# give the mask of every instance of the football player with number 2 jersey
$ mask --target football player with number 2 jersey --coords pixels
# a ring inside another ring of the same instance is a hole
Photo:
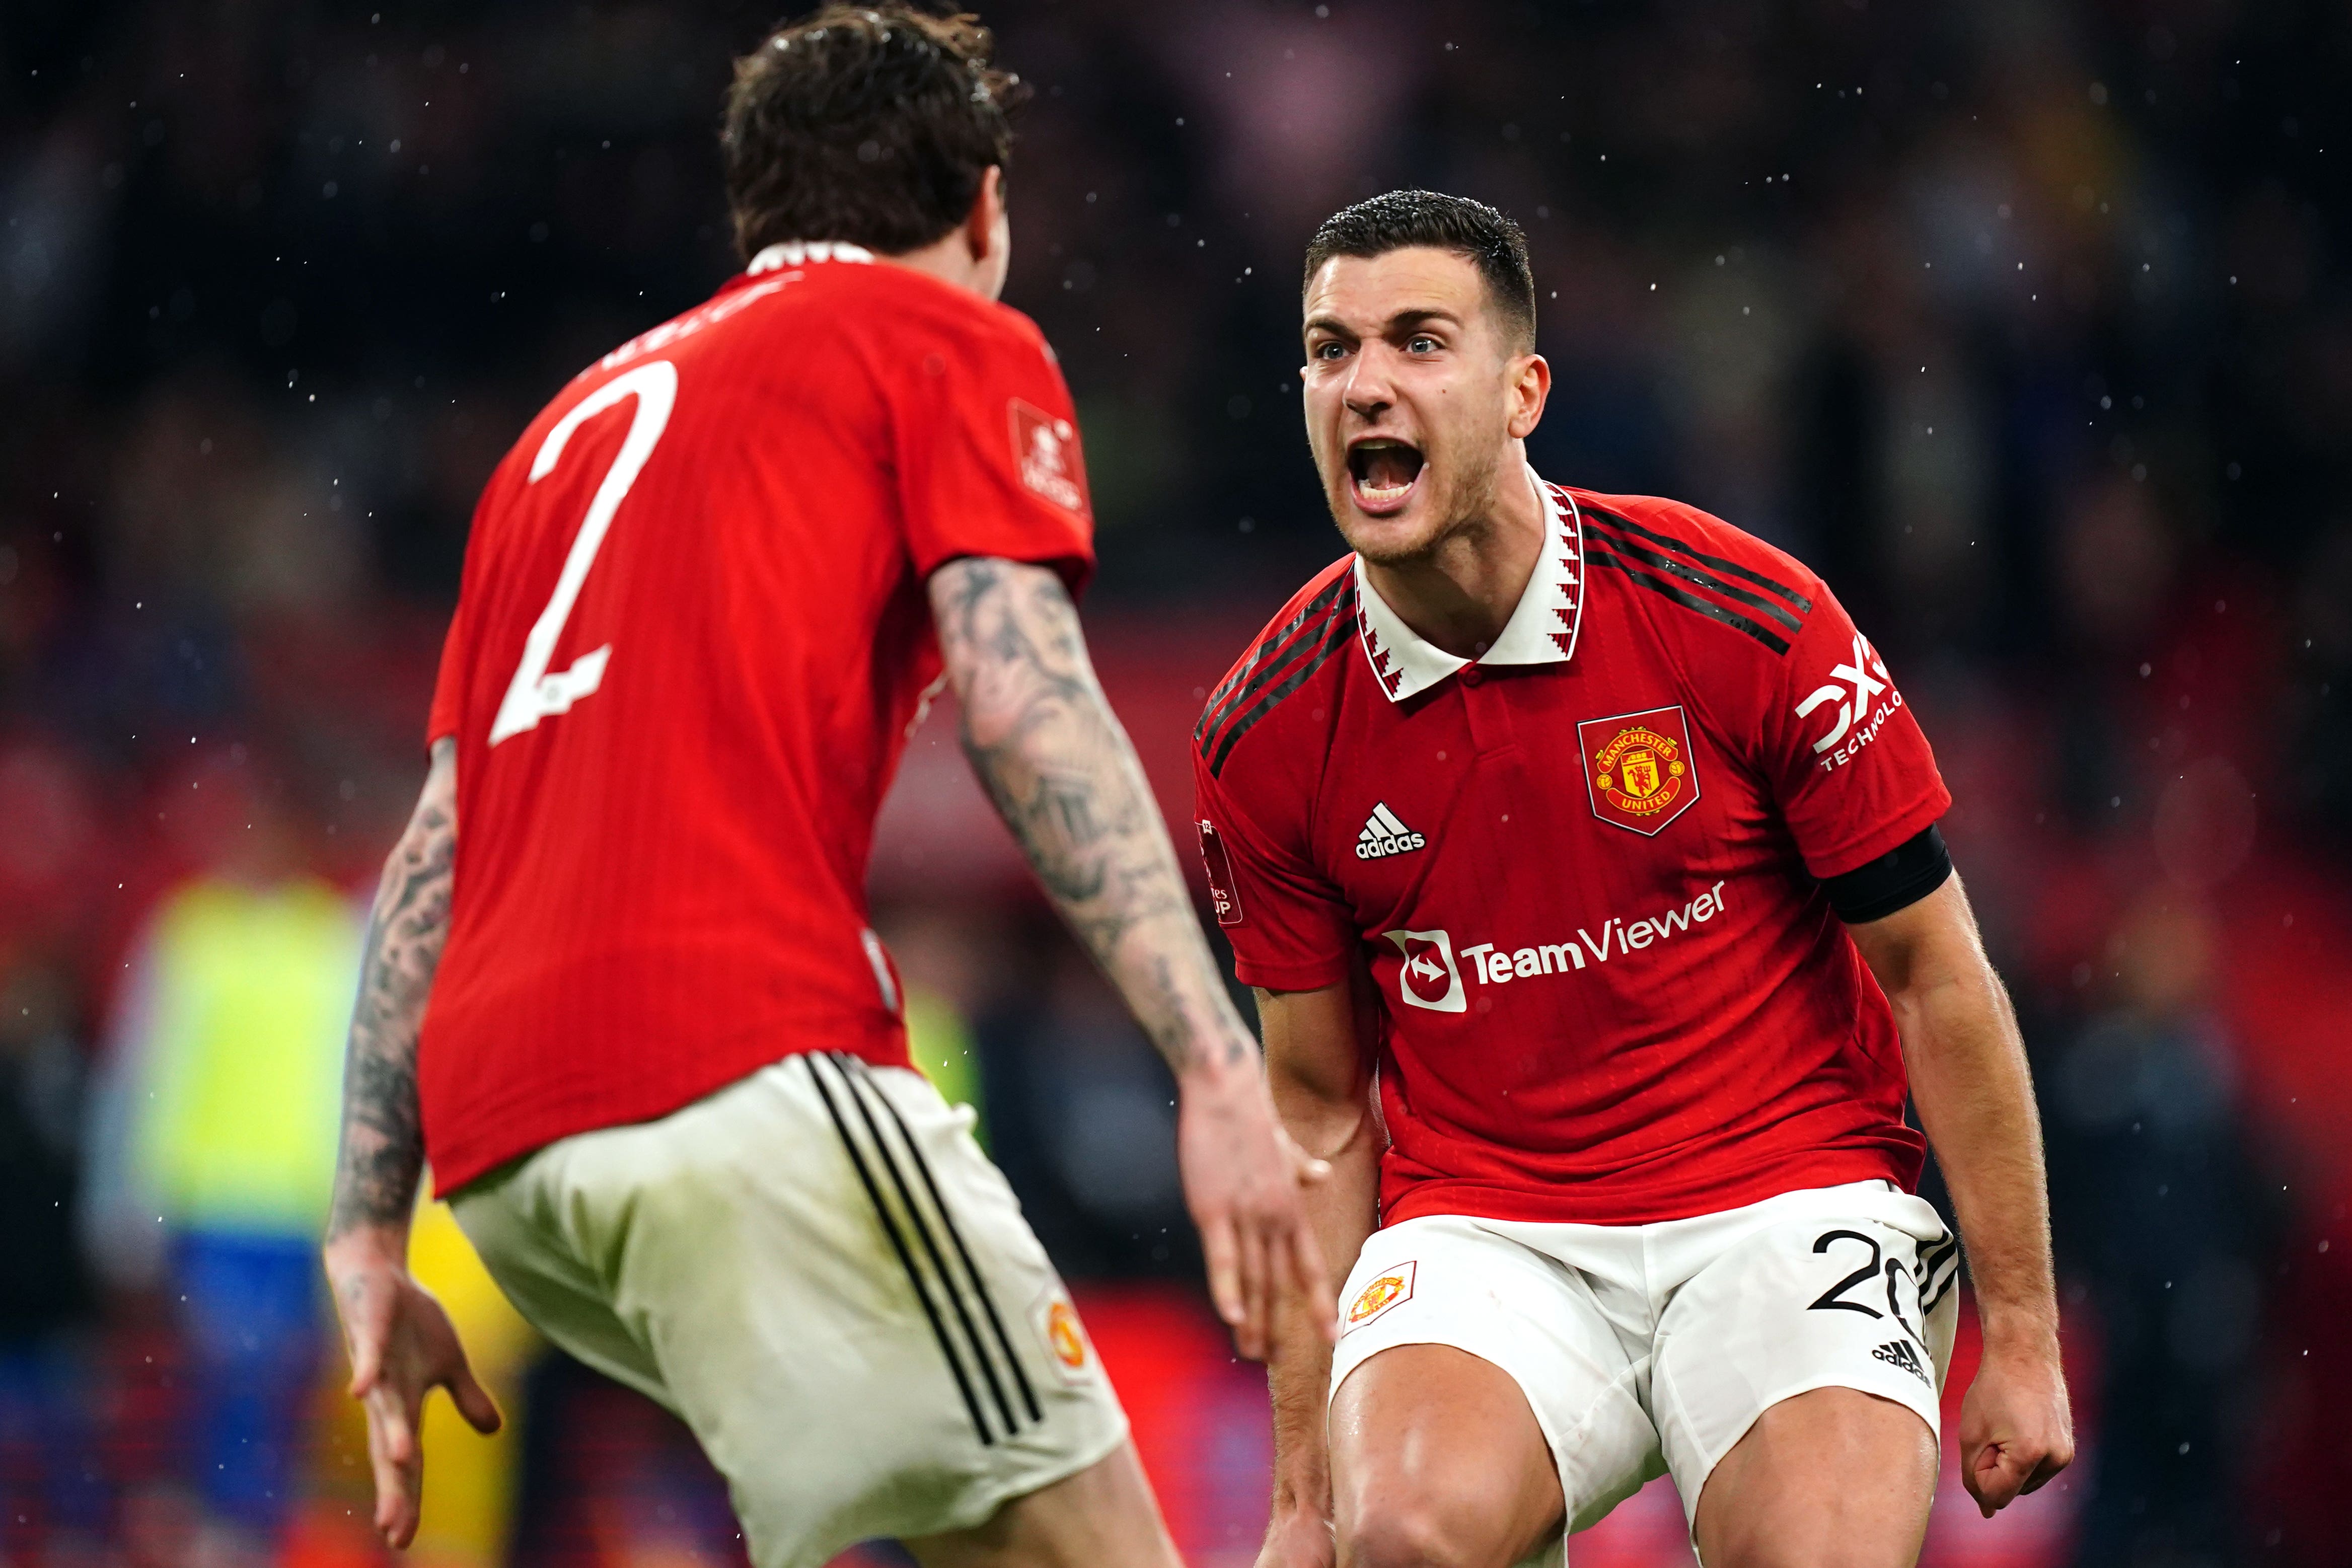
[[[1069,392],[1035,324],[1001,303],[1010,237],[1002,189],[1017,79],[995,68],[975,23],[885,1],[829,8],[774,33],[738,65],[723,138],[742,270],[705,303],[618,346],[562,389],[493,474],[478,509],[429,722],[427,782],[379,890],[348,1051],[343,1140],[325,1260],[366,1411],[382,1537],[404,1547],[418,1522],[418,1406],[438,1385],[485,1431],[499,1422],[440,1307],[406,1272],[407,1231],[424,1160],[501,1291],[554,1343],[680,1416],[727,1481],[756,1568],[816,1568],[860,1539],[898,1536],[930,1568],[1178,1568],[1120,1410],[1065,1288],[971,1126],[908,1061],[899,977],[865,908],[875,815],[928,695],[953,679],[969,756],[1063,915],[1167,1057],[1180,1086],[1179,1161],[1219,1304],[1244,1354],[1260,1355],[1282,1303],[1330,1322],[1329,1288],[1297,1187],[1317,1169],[1281,1132],[1249,1033],[1223,985],[1139,765],[1092,674],[1072,600],[1093,567],[1091,518]]]
[[[1294,1136],[1334,1170],[1307,1200],[1342,1287],[1336,1350],[1312,1322],[1294,1322],[1275,1359],[1276,1504],[1261,1566],[1561,1563],[1565,1541],[1657,1474],[1673,1475],[1706,1568],[1891,1568],[1916,1561],[1939,1468],[1939,1395],[1953,1343],[1964,1245],[1985,1347],[1955,1436],[1963,1480],[1988,1517],[2071,1460],[2038,1125],[2019,1033],[1936,824],[1951,801],[1895,677],[1821,580],[1796,560],[1693,507],[1549,483],[1527,465],[1551,372],[1534,350],[1534,289],[1520,231],[1479,203],[1410,191],[1374,198],[1331,217],[1308,248],[1304,289],[1305,419],[1331,511],[1352,551],[1298,591],[1211,695],[1195,733],[1199,836],[1239,977],[1255,988],[1276,1103]],[[1914,1190],[1931,1142],[1955,1203],[1958,1237]]]

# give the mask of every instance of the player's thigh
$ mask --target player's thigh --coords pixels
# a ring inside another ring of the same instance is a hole
[[[1826,1488],[1851,1495],[1909,1500],[1891,1511],[1897,1548],[1914,1513],[1923,1522],[1935,1481],[1941,1377],[1948,1358],[1956,1301],[1945,1284],[1950,1255],[1940,1223],[1916,1198],[1886,1193],[1848,1210],[1782,1215],[1738,1236],[1680,1288],[1662,1316],[1655,1343],[1652,1403],[1665,1457],[1695,1525],[1701,1502],[1715,1494],[1714,1474],[1748,1437],[1759,1437],[1749,1455],[1779,1453],[1787,1430],[1829,1435],[1815,1458]],[[1817,1390],[1839,1390],[1853,1397],[1801,1400]],[[1746,1498],[1754,1490],[1732,1482],[1722,1496]],[[1708,1511],[1717,1521],[1733,1517],[1719,1502]]]
[[[1534,1555],[1560,1531],[1564,1516],[1563,1493],[1551,1449],[1518,1383],[1493,1363],[1446,1343],[1407,1343],[1387,1349],[1354,1368],[1333,1399],[1330,1418],[1334,1524],[1342,1564],[1361,1568],[1444,1565],[1507,1567]]]
[[[1706,1568],[1911,1568],[1924,1541],[1937,1469],[1937,1442],[1911,1408],[1846,1387],[1822,1387],[1792,1396],[1770,1406],[1717,1464],[1706,1481],[1696,1512],[1694,1537]]]
[[[1329,1426],[1337,1521],[1344,1556],[1369,1563],[1395,1560],[1507,1563],[1557,1555],[1559,1531],[1591,1524],[1661,1468],[1655,1433],[1639,1401],[1639,1375],[1579,1275],[1470,1219],[1433,1216],[1386,1228],[1368,1239],[1343,1294],[1342,1334],[1334,1354]]]
[[[678,1408],[728,1482],[760,1568],[822,1562],[845,1544],[871,1536],[930,1536],[983,1526],[1008,1502],[1088,1469],[1125,1442],[1126,1424],[1060,1282],[1003,1179],[969,1136],[970,1115],[949,1107],[917,1073],[805,1055],[759,1072],[640,1142],[616,1186],[629,1205],[625,1232],[613,1245],[615,1308],[654,1357]]]
[[[1131,1443],[1083,1470],[1004,1503],[987,1522],[971,1529],[903,1542],[924,1568],[1180,1568],[1181,1563]]]

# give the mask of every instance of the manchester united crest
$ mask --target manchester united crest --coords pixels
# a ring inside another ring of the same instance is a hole
[[[1395,1270],[1385,1272],[1366,1285],[1349,1305],[1345,1314],[1343,1333],[1362,1326],[1394,1306],[1412,1298],[1417,1267],[1417,1261],[1407,1260]]]
[[[1091,1346],[1075,1308],[1058,1288],[1052,1288],[1033,1305],[1031,1316],[1051,1354],[1053,1369],[1065,1383],[1076,1385],[1093,1381],[1096,1363]]]
[[[1073,1372],[1082,1369],[1087,1361],[1087,1352],[1074,1310],[1068,1303],[1056,1300],[1050,1306],[1047,1322],[1047,1334],[1050,1345],[1059,1362]]]
[[[1582,722],[1578,727],[1587,788],[1595,815],[1603,821],[1653,837],[1697,799],[1699,790],[1685,710],[1677,706]]]

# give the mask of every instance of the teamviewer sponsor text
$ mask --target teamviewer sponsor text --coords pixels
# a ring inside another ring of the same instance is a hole
[[[1519,978],[1584,969],[1589,960],[1603,964],[1687,931],[1693,925],[1707,922],[1726,907],[1721,892],[1726,883],[1720,881],[1685,904],[1657,915],[1631,922],[1613,917],[1602,919],[1597,934],[1580,925],[1574,937],[1507,950],[1491,942],[1464,947],[1461,956],[1471,962],[1475,977],[1484,984],[1502,984]]]

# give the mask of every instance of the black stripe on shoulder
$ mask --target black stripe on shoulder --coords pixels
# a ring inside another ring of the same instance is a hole
[[[1778,596],[1801,614],[1809,614],[1812,607],[1811,599],[1774,580],[1738,563],[1697,550],[1680,540],[1648,528],[1597,507],[1588,505],[1580,507],[1583,515],[1675,550],[1706,566],[1738,577]]]
[[[1639,569],[1597,547],[1589,545],[1585,555],[1586,562],[1619,570],[1634,582],[1697,612],[1751,637],[1778,654],[1786,654],[1792,644],[1770,630],[1732,611],[1691,593],[1671,582]]]
[[[1353,573],[1345,571],[1280,628],[1260,638],[1247,660],[1210,695],[1193,737],[1200,742],[1266,685],[1279,676],[1297,657],[1301,650],[1315,645],[1320,639],[1310,636],[1288,646],[1311,622],[1326,612],[1352,588]]]
[[[1328,631],[1318,639],[1310,639],[1311,654],[1285,679],[1262,694],[1255,704],[1233,721],[1207,759],[1212,779],[1219,777],[1225,760],[1239,740],[1286,698],[1297,691],[1356,635],[1353,579],[1349,577]]]
[[[1742,590],[1709,573],[1664,554],[1598,530],[1589,517],[1585,537],[1588,545],[1601,545],[1712,591],[1748,605],[1783,625],[1791,632],[1801,632],[1804,622],[1799,616],[1766,597]]]

